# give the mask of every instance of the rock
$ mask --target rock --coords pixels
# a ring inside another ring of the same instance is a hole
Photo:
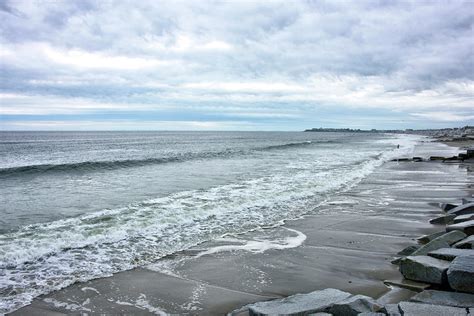
[[[413,157],[412,160],[416,162],[420,162],[423,161],[422,157]]]
[[[458,206],[459,205],[456,205],[448,203],[442,203],[440,206],[441,209],[446,212]]]
[[[474,149],[472,148],[468,148],[470,149],[467,149],[466,153],[469,158],[474,158]]]
[[[402,259],[400,263],[400,271],[404,277],[410,280],[442,285],[442,284],[446,283],[446,272],[449,266],[449,262],[427,256],[409,256]]]
[[[410,255],[415,251],[419,249],[421,247],[418,245],[410,245],[397,253],[397,255],[403,256],[404,257]],[[390,262],[393,264],[398,265],[400,262],[402,258],[403,257],[396,257]]]
[[[356,295],[334,304],[334,305],[327,311],[335,316],[354,316],[360,313],[365,312],[384,312],[385,308],[370,297],[362,295]]]
[[[392,316],[401,316],[401,313],[399,309],[398,304],[386,304],[385,306],[387,314],[387,315]]]
[[[431,234],[422,236],[417,239],[418,242],[422,244],[425,244],[438,237],[447,233],[445,231],[441,231]]]
[[[384,284],[388,286],[393,286],[406,289],[417,292],[421,292],[430,287],[431,285],[427,283],[423,283],[405,279],[401,279],[403,280],[384,280]]]
[[[404,257],[398,257],[394,258],[392,261],[391,259],[391,263],[395,265],[399,265],[401,261],[401,259]]]
[[[450,245],[451,245],[467,237],[468,236],[464,233],[459,231],[451,231],[434,239],[433,241],[444,241]]]
[[[450,157],[445,157],[447,158],[443,159],[443,162],[448,161],[457,161],[461,159],[457,156],[452,156]]]
[[[474,235],[473,235],[464,239],[453,245],[453,247],[463,249],[474,249]]]
[[[420,246],[416,245],[410,245],[397,253],[397,255],[406,256],[411,255],[412,253],[420,248]]]
[[[428,254],[431,251],[442,248],[449,248],[450,245],[445,241],[443,240],[437,240],[435,239],[424,245],[419,249],[415,251],[410,255],[415,256],[424,256]]]
[[[454,218],[458,216],[455,214],[449,214],[447,215],[441,216],[430,220],[428,221],[432,224],[443,224],[445,225],[450,224],[452,223]]]
[[[474,255],[474,250],[470,249],[445,248],[442,248],[435,250],[428,253],[428,256],[434,257],[435,258],[450,261],[454,260],[456,257],[464,255]]]
[[[474,233],[474,220],[471,220],[467,221],[450,225],[446,227],[446,231],[451,232],[455,231],[459,231],[463,232],[468,235],[473,235]]]
[[[448,316],[446,315],[453,316],[468,316],[467,312],[465,308],[460,308],[449,306],[436,305],[419,303],[409,302],[399,302],[398,307],[404,316]]]
[[[453,223],[458,223],[471,220],[474,220],[474,214],[466,214],[457,216],[453,219]]]
[[[443,240],[436,240],[436,239],[432,241],[425,245],[424,245],[410,255],[414,256],[423,255],[427,255],[429,252],[437,249],[442,248],[450,247],[450,244]]]
[[[412,256],[421,255],[425,255],[434,250],[442,248],[449,248],[453,244],[461,240],[467,236],[463,233],[458,231],[452,231],[437,237],[431,241],[421,247],[415,251],[411,254]]]
[[[445,160],[445,157],[437,156],[430,156],[429,160],[433,161],[438,160]]]
[[[463,206],[465,204],[474,203],[474,197],[468,197],[466,198],[462,198],[462,202]]]
[[[448,282],[450,287],[458,291],[465,292],[474,293],[474,255],[468,256],[459,256],[454,259],[449,266],[447,273]]]
[[[472,214],[474,211],[474,203],[467,203],[469,204],[464,204],[449,210],[447,213],[450,214],[462,215],[467,214]]]
[[[403,162],[410,161],[410,159],[408,158],[399,158],[395,159],[390,160],[392,161],[399,162]]]
[[[444,305],[457,307],[472,308],[474,307],[474,295],[472,294],[452,292],[431,290],[427,290],[417,294],[411,298],[411,301],[437,305]]]
[[[349,298],[352,294],[335,289],[330,288],[320,291],[316,291],[306,294],[297,294],[286,298],[262,302],[258,302],[247,306],[250,315],[304,315],[312,313],[321,312],[325,311],[334,304]]]

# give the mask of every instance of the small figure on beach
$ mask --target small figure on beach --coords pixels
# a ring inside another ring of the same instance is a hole
[[[398,143],[397,145],[397,149],[399,149],[400,145]]]

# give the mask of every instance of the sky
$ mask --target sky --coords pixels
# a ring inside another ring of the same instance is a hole
[[[302,130],[315,127],[335,127],[391,129],[455,127],[474,124],[474,1],[322,1],[306,0],[267,1],[199,0],[194,1],[30,0],[0,0],[0,63],[1,68],[0,101],[0,130]]]

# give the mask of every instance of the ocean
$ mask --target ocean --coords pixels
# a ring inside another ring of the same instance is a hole
[[[72,284],[151,264],[168,255],[223,236],[229,236],[263,227],[275,227],[288,220],[313,212],[315,208],[333,195],[352,187],[386,161],[411,153],[420,136],[367,133],[272,132],[0,132],[0,314],[16,310],[38,296]]]

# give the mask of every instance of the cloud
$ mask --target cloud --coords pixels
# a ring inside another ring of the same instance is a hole
[[[125,104],[96,102],[79,98],[64,98],[53,96],[36,96],[8,93],[0,94],[0,99],[2,103],[0,110],[0,115],[37,115],[60,114],[75,114],[96,112],[101,110],[124,111],[130,110],[130,104]],[[137,105],[133,106],[135,111],[139,111],[147,108],[146,105]]]
[[[5,44],[0,55],[3,59],[3,63],[20,68],[32,68],[36,66],[43,68],[46,66],[59,66],[72,67],[78,70],[124,70],[140,70],[153,68],[163,66],[173,66],[180,62],[176,60],[161,60],[157,58],[132,57],[121,55],[116,55],[105,52],[89,52],[79,49],[60,49],[53,47],[47,43],[34,42],[32,43],[20,44],[9,46]],[[35,58],[28,63],[23,62],[31,56],[31,52],[35,52]]]
[[[0,126],[0,130],[36,130],[40,131],[47,130],[67,130],[71,131],[92,130],[100,131],[115,130],[122,131],[145,130],[187,131],[208,130],[216,131],[217,130],[255,130],[257,126],[253,123],[249,122],[222,121],[218,122],[212,121],[156,121],[143,120],[139,121],[127,120],[91,120],[85,121],[81,120],[67,121],[56,121],[46,120],[40,121],[19,120],[11,122],[6,122]]]
[[[189,53],[206,52],[216,52],[232,50],[233,46],[225,41],[219,40],[210,40],[194,38],[190,37],[190,35],[182,34],[177,34],[171,38],[169,37],[162,38],[154,36],[145,36],[146,43],[143,48],[147,50],[158,52]]]
[[[49,59],[54,63],[62,64],[84,69],[94,68],[97,69],[133,70],[137,70],[150,67],[154,67],[169,63],[170,62],[161,62],[155,59],[151,59],[108,55],[100,53],[91,53],[79,50],[60,51],[47,47],[44,52]]]
[[[424,113],[412,113],[413,116],[425,119],[437,121],[448,122],[466,122],[474,119],[474,115],[460,115],[455,113],[449,112],[428,112]]]
[[[281,82],[260,82],[250,81],[248,82],[207,82],[187,83],[182,85],[181,88],[185,89],[210,91],[218,92],[222,92],[231,93],[235,92],[246,93],[291,93],[309,91],[307,88],[300,84],[292,84]]]
[[[366,126],[376,125],[381,114],[398,117],[390,124],[402,126],[407,122],[415,127],[424,124],[435,126],[444,118],[451,117],[444,122],[472,123],[474,108],[474,5],[471,1],[439,2],[393,2],[262,1],[85,1],[37,1],[15,0],[2,2],[0,13],[2,20],[0,37],[1,91],[7,95],[24,96],[23,102],[11,97],[0,97],[1,115],[42,115],[46,121],[48,115],[93,113],[164,112],[179,119],[186,115],[198,118],[204,121],[237,118],[253,122],[255,128],[272,126],[278,129],[302,129],[320,123],[324,113],[332,124],[351,125],[350,113],[365,112],[358,124]],[[298,127],[291,119],[309,125]],[[447,116],[432,113],[451,113]]]

